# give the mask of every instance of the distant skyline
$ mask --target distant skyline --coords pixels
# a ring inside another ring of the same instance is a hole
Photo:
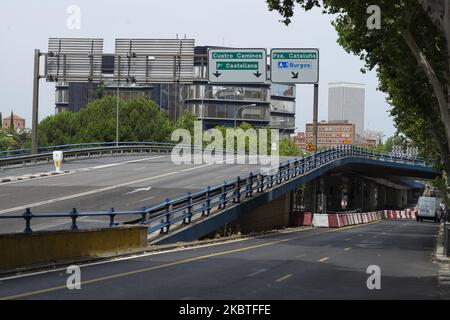
[[[0,14],[0,36],[4,47],[0,54],[0,85],[2,92],[0,111],[5,115],[13,111],[27,119],[27,126],[31,126],[31,111],[33,56],[33,51],[36,47],[46,52],[48,37],[99,37],[105,40],[104,52],[114,52],[114,38],[173,38],[186,36],[196,40],[196,45],[214,45],[221,46],[271,48],[282,47],[312,47],[320,49],[320,83],[319,120],[328,120],[328,82],[343,82],[364,83],[366,87],[366,114],[365,125],[366,129],[383,131],[388,137],[396,132],[388,113],[389,107],[382,92],[377,91],[378,80],[374,71],[363,75],[360,70],[364,63],[357,57],[346,53],[337,43],[337,34],[331,24],[333,17],[321,14],[321,10],[314,10],[306,13],[298,9],[291,25],[287,27],[281,23],[279,13],[269,12],[264,0],[229,1],[201,0],[192,1],[170,0],[161,1],[151,0],[130,0],[125,3],[117,0],[98,0],[94,1],[80,0],[71,1],[63,0],[51,0],[35,2],[20,0],[7,0],[2,3]],[[296,125],[298,131],[304,131],[305,124],[312,121],[312,107],[313,87],[305,85],[297,86],[297,96]],[[40,119],[54,113],[54,83],[47,83],[41,79],[40,94]],[[73,4],[81,9],[81,20],[80,29],[68,29],[67,22],[69,15],[66,10]]]

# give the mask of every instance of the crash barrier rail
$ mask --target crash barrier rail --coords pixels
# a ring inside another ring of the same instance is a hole
[[[49,153],[54,151],[75,150],[79,150],[97,148],[105,147],[122,146],[143,146],[148,145],[152,146],[156,145],[165,146],[174,146],[170,143],[152,142],[124,142],[96,142],[86,143],[70,144],[51,146],[39,147],[38,154],[42,154]],[[32,156],[32,149],[28,148],[23,149],[11,150],[0,150],[0,159],[9,158],[13,158],[23,156]]]
[[[122,142],[118,145],[114,142],[112,143],[94,143],[56,146],[41,148],[38,154],[26,154],[3,157],[0,156],[0,167],[4,167],[16,165],[24,165],[30,163],[45,162],[49,162],[53,161],[53,151],[64,151],[64,160],[75,159],[86,157],[108,155],[134,153],[170,153],[176,144],[169,143],[147,142]]]
[[[209,217],[213,211],[222,211],[231,206],[237,205],[246,198],[251,198],[257,193],[262,193],[284,183],[305,175],[323,166],[338,160],[348,158],[368,159],[428,167],[422,160],[397,157],[354,146],[335,146],[317,153],[283,163],[275,170],[268,172],[257,174],[250,173],[246,178],[238,177],[233,181],[225,182],[221,185],[214,187],[209,187],[204,191],[192,193],[174,200],[168,199],[162,203],[152,207],[133,211],[116,211],[114,208],[105,212],[79,212],[74,208],[69,213],[47,214],[33,214],[31,209],[26,209],[23,215],[0,215],[0,219],[24,219],[25,223],[24,232],[28,233],[32,232],[31,223],[32,219],[51,218],[71,218],[71,230],[78,230],[77,220],[82,217],[104,217],[109,220],[109,226],[114,228],[116,216],[139,216],[139,220],[133,221],[147,226],[149,234],[159,233],[164,235],[176,227],[190,224],[194,218]]]

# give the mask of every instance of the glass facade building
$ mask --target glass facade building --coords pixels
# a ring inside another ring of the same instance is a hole
[[[201,47],[195,47],[194,72],[194,80],[192,84],[171,84],[155,83],[148,87],[136,86],[121,87],[119,91],[121,99],[129,99],[135,97],[146,97],[156,102],[160,108],[168,113],[170,119],[175,122],[182,114],[188,111],[194,113],[203,124],[203,128],[207,130],[220,125],[230,127],[240,123],[247,122],[256,127],[270,127],[279,129],[284,136],[295,132],[296,87],[292,85],[268,84],[254,85],[250,84],[236,85],[212,85],[207,82],[207,52],[209,47]],[[55,102],[57,112],[68,110],[77,112],[90,101],[96,99],[100,96],[115,96],[118,88],[105,80],[105,85],[81,83],[57,84]]]

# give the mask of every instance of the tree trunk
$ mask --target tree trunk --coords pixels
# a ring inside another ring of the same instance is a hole
[[[450,144],[450,123],[449,106],[446,95],[445,96],[444,86],[442,86],[433,68],[428,61],[419,48],[414,38],[409,30],[404,30],[402,35],[406,43],[410,49],[412,53],[416,59],[419,65],[425,73],[429,80],[432,86],[438,102],[441,117],[441,121],[445,129],[446,139],[447,137],[447,143]]]

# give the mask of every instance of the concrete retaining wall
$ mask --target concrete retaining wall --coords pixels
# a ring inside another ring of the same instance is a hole
[[[67,231],[37,232],[30,234],[12,234],[0,235],[0,269],[8,269],[30,265],[50,263],[67,259],[93,257],[103,254],[123,251],[134,249],[143,248],[147,246],[147,227],[136,226],[138,227],[124,227],[109,229],[87,230],[82,230],[74,232]]]

